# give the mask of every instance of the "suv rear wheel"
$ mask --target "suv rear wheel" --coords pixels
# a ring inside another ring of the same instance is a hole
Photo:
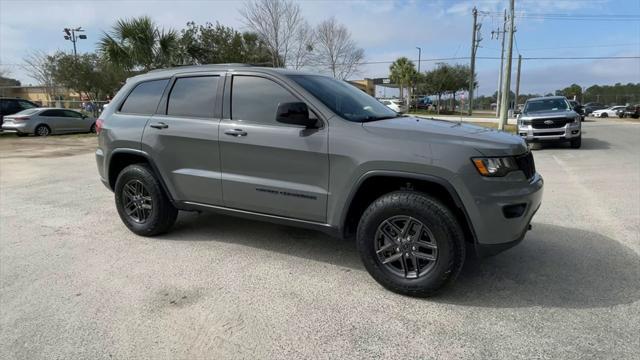
[[[131,231],[141,236],[154,236],[165,232],[170,229],[175,222],[178,211],[171,203],[151,169],[146,164],[134,164],[126,167],[121,171],[117,178],[114,191],[117,210],[122,220]]]
[[[464,236],[459,224],[449,208],[437,200],[425,194],[411,191],[398,191],[384,195],[373,202],[362,215],[357,229],[357,246],[365,267],[375,280],[387,289],[405,295],[425,297],[432,295],[456,278],[462,267],[465,257]]]

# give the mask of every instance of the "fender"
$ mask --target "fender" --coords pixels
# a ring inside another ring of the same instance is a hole
[[[136,149],[126,148],[119,148],[112,150],[108,159],[106,159],[107,179],[111,178],[109,173],[111,160],[114,155],[123,153],[135,155],[139,156],[144,157],[149,164],[156,178],[160,183],[163,190],[171,202],[174,206],[178,207],[178,203],[174,199],[166,184],[164,179],[154,161],[148,153],[144,151]],[[111,188],[112,192],[115,189]]]
[[[474,244],[477,244],[477,237],[472,223],[465,207],[461,199],[454,186],[446,179],[436,176],[424,174],[400,171],[384,170],[372,170],[361,175],[350,192],[345,204],[349,206],[343,208],[340,221],[340,232],[344,231],[346,224],[348,210],[355,195],[360,188],[364,181],[372,177],[378,176],[395,177],[400,177],[427,181],[435,183],[444,187],[451,197],[458,208],[462,210],[466,222],[471,233],[472,239]]]

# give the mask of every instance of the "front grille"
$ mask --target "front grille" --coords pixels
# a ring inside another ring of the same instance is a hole
[[[571,120],[564,118],[549,118],[545,119],[538,119],[532,120],[532,127],[535,129],[541,129],[558,128],[563,127]],[[545,121],[551,121],[554,123],[546,124],[545,124]]]
[[[553,132],[542,132],[534,133],[534,136],[558,136],[565,135],[565,131],[555,131]]]
[[[523,171],[527,179],[532,178],[536,172],[535,167],[534,159],[532,154],[530,151],[524,155],[518,156],[515,158],[518,165],[519,169]]]

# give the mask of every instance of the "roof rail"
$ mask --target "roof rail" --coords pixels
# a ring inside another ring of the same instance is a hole
[[[191,64],[179,65],[173,66],[169,68],[164,68],[154,69],[149,71],[150,73],[153,72],[163,71],[173,69],[193,67],[193,68],[212,67],[218,66],[223,67],[251,67],[255,66],[255,65],[243,63],[219,63],[217,64],[195,64],[197,65]]]

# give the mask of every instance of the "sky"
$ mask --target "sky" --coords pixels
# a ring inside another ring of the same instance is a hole
[[[299,1],[303,14],[309,23],[313,25],[333,16],[350,30],[352,37],[365,51],[365,61],[373,64],[363,65],[354,78],[388,77],[389,62],[403,55],[417,61],[418,53],[417,47],[421,47],[421,71],[433,68],[437,62],[429,59],[469,57],[471,44],[472,10],[474,6],[478,9],[482,40],[477,55],[488,59],[477,59],[478,94],[492,94],[497,88],[500,63],[500,41],[493,39],[490,32],[502,26],[502,11],[508,7],[508,0],[490,0],[320,1]],[[108,0],[56,1],[0,0],[0,68],[27,85],[35,82],[22,67],[24,56],[37,49],[51,54],[57,50],[72,51],[72,43],[63,39],[62,28],[82,26],[88,39],[78,41],[78,52],[95,52],[97,39],[120,18],[148,15],[161,27],[181,30],[188,21],[219,23],[246,31],[238,11],[244,4],[239,1],[215,1],[193,0],[153,1],[149,0],[123,1]],[[640,0],[516,0],[516,40],[514,46],[514,74],[518,53],[525,57],[571,57],[640,56],[640,21],[607,21],[611,15],[640,15]],[[520,92],[544,94],[576,83],[584,87],[617,83],[640,82],[640,59],[608,60],[532,60],[523,60]],[[604,16],[598,19],[575,20],[539,18],[540,14]],[[446,62],[468,64],[468,58]]]

